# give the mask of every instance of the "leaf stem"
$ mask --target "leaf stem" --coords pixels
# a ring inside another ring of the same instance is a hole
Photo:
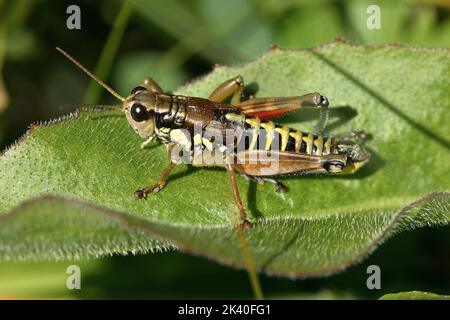
[[[235,229],[237,238],[240,246],[242,255],[244,260],[252,289],[255,300],[263,300],[264,298],[263,293],[259,279],[256,270],[255,264],[248,245],[248,239],[247,239],[243,225],[239,219],[235,219],[237,220],[234,224]]]
[[[110,72],[111,66],[119,46],[130,16],[133,10],[133,7],[130,1],[124,1],[116,18],[105,45],[103,48],[98,64],[94,72],[98,78],[105,80]],[[100,97],[101,92],[101,88],[95,81],[91,81],[84,98],[84,103],[97,103]]]

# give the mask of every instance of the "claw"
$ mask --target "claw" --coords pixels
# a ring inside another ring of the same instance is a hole
[[[134,192],[134,194],[137,199],[143,199],[141,198],[146,199],[147,197],[147,193],[145,189],[143,188],[139,189]]]
[[[150,193],[154,193],[159,192],[162,188],[164,186],[158,183],[157,184],[147,187],[141,188],[134,192],[135,197],[139,199],[143,199],[141,198],[147,199],[147,195]]]
[[[243,230],[247,230],[252,228],[253,225],[252,224],[248,219],[246,219],[242,221],[242,226]]]
[[[276,192],[281,193],[287,192],[288,190],[288,188],[283,184],[279,182],[275,185],[276,189]]]

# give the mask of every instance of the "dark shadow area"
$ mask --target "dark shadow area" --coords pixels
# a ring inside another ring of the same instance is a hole
[[[176,179],[181,179],[195,172],[198,169],[191,166],[185,166],[185,170],[184,170],[181,172],[176,173],[172,174],[169,175],[169,180],[168,178],[167,185],[168,185],[173,181],[178,180]]]
[[[334,121],[329,121],[328,125],[325,127],[326,132],[332,132],[339,128],[343,126],[357,116],[358,113],[357,110],[349,106],[339,106],[335,107],[330,107],[330,119]]]
[[[371,96],[381,103],[381,104],[394,113],[399,117],[415,128],[420,131],[431,139],[437,142],[447,149],[450,149],[450,142],[445,139],[445,138],[438,135],[431,130],[419,123],[414,119],[409,116],[403,112],[397,107],[386,99],[384,97],[352,75],[319,53],[315,51],[309,50],[312,54],[335,70],[343,75],[360,88],[365,91]]]
[[[275,253],[261,265],[261,270],[263,271],[277,258],[282,254],[288,250],[296,241],[303,230],[298,230],[292,237],[279,251]]]
[[[241,101],[244,101],[256,96],[256,95],[260,88],[257,82],[250,82],[250,83],[245,85],[243,92],[241,96]]]
[[[257,206],[257,199],[256,195],[257,191],[257,183],[250,181],[249,182],[249,186],[247,190],[247,199],[248,203],[247,204],[249,212],[255,219],[259,219],[263,217],[263,212],[260,211]]]

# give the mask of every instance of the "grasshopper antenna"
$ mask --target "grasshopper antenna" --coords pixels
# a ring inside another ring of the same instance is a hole
[[[74,58],[66,52],[57,46],[56,49],[79,68],[95,81],[109,92],[115,97],[123,102],[126,100],[125,98],[120,95],[110,87],[102,81],[99,79],[91,72]]]

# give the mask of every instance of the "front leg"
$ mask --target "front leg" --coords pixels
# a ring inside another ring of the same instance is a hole
[[[246,211],[241,199],[236,179],[236,175],[234,167],[230,164],[229,163],[225,163],[225,167],[227,171],[231,188],[232,194],[235,201],[235,203],[240,213],[240,227],[244,229],[249,229],[247,228],[253,227],[252,226],[251,222],[247,219],[247,216]]]
[[[172,160],[171,155],[173,146],[174,145],[171,144],[167,145],[167,150],[169,162],[164,169],[157,183],[139,189],[134,192],[135,197],[140,199],[142,198],[146,199],[148,194],[151,193],[155,193],[160,191],[165,185],[167,183],[168,177],[171,171],[175,165]]]

